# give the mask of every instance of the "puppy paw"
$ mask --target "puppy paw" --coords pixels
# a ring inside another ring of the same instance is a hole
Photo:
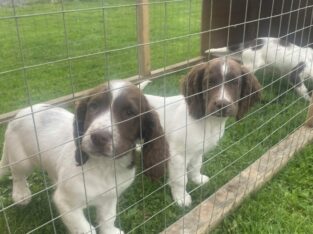
[[[31,200],[31,192],[28,187],[24,187],[26,188],[17,188],[13,189],[12,197],[13,201],[19,205],[27,205]]]
[[[124,232],[120,229],[116,227],[112,227],[101,231],[101,234],[124,234]]]
[[[86,225],[88,226],[78,228],[78,227],[74,229],[76,230],[70,230],[70,233],[81,234],[97,234],[96,229],[96,228],[90,225]]]
[[[82,232],[82,233],[86,234],[84,233],[89,234],[97,234],[95,227],[91,226],[88,231]]]
[[[202,185],[208,182],[209,181],[209,177],[205,175],[199,175],[199,176],[192,178],[192,180],[195,184],[200,185]]]
[[[304,96],[304,98],[305,100],[310,102],[311,100],[311,96],[309,95],[308,95]]]
[[[92,226],[90,232],[88,233],[93,234],[97,234],[95,227]]]
[[[187,193],[184,194],[186,195],[178,196],[174,196],[173,194],[173,196],[174,201],[179,205],[177,206],[183,207],[187,207],[191,205],[192,201],[192,200],[191,196]]]

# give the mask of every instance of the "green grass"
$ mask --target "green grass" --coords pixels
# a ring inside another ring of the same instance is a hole
[[[0,114],[26,106],[30,103],[42,102],[94,86],[107,80],[127,78],[138,73],[136,40],[136,12],[134,6],[101,9],[102,1],[71,1],[64,4],[65,13],[19,17],[16,22],[14,18],[7,18],[14,14],[11,8],[0,8],[0,52],[0,91]],[[216,149],[206,155],[203,172],[211,177],[211,182],[200,188],[190,183],[187,190],[192,191],[193,202],[192,207],[183,209],[173,204],[168,186],[164,186],[165,178],[155,183],[139,174],[132,186],[123,194],[119,202],[119,215],[117,219],[117,225],[127,232],[140,233],[157,233],[176,220],[215,191],[222,185],[258,158],[271,147],[303,123],[306,113],[307,103],[297,97],[284,82],[278,81],[272,84],[271,73],[266,73],[263,80],[263,73],[259,71],[258,76],[266,88],[263,93],[263,101],[255,106],[247,117],[238,122],[233,119],[228,120],[225,135]],[[181,1],[169,3],[153,4],[150,8],[150,25],[152,69],[158,68],[199,56],[200,11],[201,1],[191,1]],[[44,224],[51,220],[49,204],[53,190],[46,193],[42,173],[36,172],[29,180],[32,193],[38,193],[27,207],[13,206],[0,213],[0,233],[25,233],[43,224],[35,233],[53,233],[53,223]],[[251,212],[242,213],[228,220],[216,232],[243,232],[254,233],[262,230],[256,222],[252,213],[266,216],[252,204],[247,207]],[[184,71],[170,75],[166,75],[145,88],[146,93],[161,95],[174,95],[179,93],[179,79],[188,71]],[[22,16],[33,14],[61,11],[61,4],[45,4],[27,5],[16,9],[16,14]],[[11,181],[9,176],[0,182],[0,206],[5,207],[11,205]],[[277,194],[286,181],[297,188],[295,192],[303,193],[298,184],[302,174],[295,173],[293,177],[284,178],[278,187],[273,187],[273,195]],[[306,208],[306,204],[300,201],[304,195],[291,194],[293,202],[282,218],[289,215],[302,204]],[[288,230],[286,222],[277,222],[276,226],[264,220],[263,227],[273,228],[273,233]],[[54,223],[57,233],[65,233],[65,227],[58,218]],[[129,5],[136,1],[111,1],[105,1],[107,6],[124,4]],[[264,201],[258,200],[262,207],[275,200],[265,196]],[[310,230],[310,222],[303,222],[301,226],[302,230]],[[2,143],[5,127],[3,123],[0,127],[0,141]],[[277,210],[273,206],[268,208],[268,214],[272,214]],[[91,209],[91,221],[95,223],[95,211]],[[52,204],[52,213],[55,218],[58,214]],[[303,212],[304,219],[309,219],[309,213]],[[93,10],[81,11],[81,9],[92,8]],[[309,181],[310,175],[303,175]],[[15,31],[18,24],[19,34]],[[241,230],[241,223],[246,223]],[[195,32],[194,36],[187,35]]]
[[[225,219],[223,223],[219,227],[214,230],[213,234],[224,233],[313,233],[313,203],[312,199],[313,183],[313,179],[312,175],[313,171],[312,165],[313,155],[313,146],[311,145],[295,155],[295,159],[291,161],[285,169],[269,183],[257,193],[253,195],[235,212]]]
[[[0,8],[0,88],[0,113],[11,111],[29,104],[40,102],[55,98],[94,86],[106,80],[121,79],[138,74],[136,8],[133,4],[137,1],[111,1],[105,1],[107,9],[101,9],[102,1],[95,1],[67,2],[63,8],[68,12],[61,14],[61,4],[43,4],[27,5],[16,9],[16,14],[21,16],[16,20],[13,16],[13,11],[8,8]],[[150,8],[150,20],[151,64],[152,69],[159,68],[198,56],[200,51],[199,44],[200,19],[200,5],[201,1],[197,0],[190,4],[188,1],[152,4]],[[113,7],[121,4],[128,5],[123,7]],[[188,36],[189,33],[195,33],[195,36]],[[48,14],[48,12],[58,12],[55,14]],[[86,11],[82,9],[93,9]]]

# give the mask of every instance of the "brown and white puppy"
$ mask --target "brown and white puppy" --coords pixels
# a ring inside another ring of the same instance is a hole
[[[218,56],[225,56],[229,54],[242,61],[243,65],[247,67],[251,72],[255,72],[260,69],[269,66],[277,68],[281,72],[289,78],[289,83],[294,86],[295,90],[300,96],[309,101],[311,100],[307,88],[303,82],[308,79],[313,80],[313,71],[312,67],[313,63],[313,49],[309,47],[300,47],[287,41],[287,40],[281,38],[263,37],[244,43],[227,47],[219,48],[213,48],[206,51],[208,53]]]
[[[185,78],[181,81],[182,95],[167,97],[163,97],[146,95],[149,102],[155,109],[159,115],[161,123],[165,130],[170,149],[169,170],[169,184],[171,188],[172,196],[179,206],[191,205],[191,197],[186,191],[186,187],[188,176],[195,184],[202,184],[208,182],[209,178],[205,175],[201,175],[200,171],[202,164],[202,156],[208,151],[214,148],[223,135],[227,118],[232,116],[241,119],[253,104],[260,99],[260,85],[255,76],[237,62],[231,59],[226,60],[220,59],[215,59],[205,63],[194,67]]]
[[[164,137],[163,129],[160,124],[157,113],[152,110],[145,97],[137,87],[126,81],[112,81],[109,86],[102,86],[95,89],[89,97],[80,101],[76,108],[76,119],[74,129],[74,134],[77,146],[82,151],[76,150],[76,162],[80,165],[87,161],[88,155],[97,157],[101,156],[118,157],[134,149],[136,140],[140,139],[144,140],[143,149],[143,160],[145,173],[153,178],[158,178],[164,175],[164,166],[168,152],[168,145]]]
[[[75,116],[64,109],[45,104],[40,104],[21,110],[13,121],[9,123],[5,136],[4,150],[0,167],[0,176],[6,172],[7,167],[10,167],[13,180],[13,201],[20,204],[27,204],[31,198],[31,192],[27,185],[26,179],[36,166],[45,170],[56,187],[53,199],[63,221],[70,233],[96,233],[96,229],[88,222],[82,210],[88,205],[96,206],[99,228],[101,233],[123,233],[120,229],[114,226],[116,215],[116,205],[118,196],[130,186],[135,177],[134,150],[137,140],[144,139],[143,154],[144,168],[147,174],[155,178],[163,175],[165,168],[165,161],[168,156],[168,146],[165,140],[163,131],[156,113],[152,111],[145,97],[137,87],[128,82],[122,81],[113,81],[106,85],[101,86],[90,92],[88,96],[80,101],[76,108]]]

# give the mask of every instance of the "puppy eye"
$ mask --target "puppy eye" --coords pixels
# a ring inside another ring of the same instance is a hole
[[[239,74],[240,75],[235,74],[233,75],[227,75],[226,77],[227,83],[232,84],[237,84],[240,79],[241,79],[241,75]]]
[[[231,84],[237,85],[239,80],[237,79],[240,79],[236,77],[232,79],[228,82]]]
[[[213,79],[209,79],[209,84],[212,88],[213,87],[217,85],[217,82]]]
[[[136,115],[137,114],[133,111],[135,110],[130,109],[126,109],[125,112],[125,113],[128,117],[132,117]]]
[[[88,106],[88,109],[92,111],[93,111],[97,110],[100,106],[99,103],[95,102],[92,103],[91,102]]]

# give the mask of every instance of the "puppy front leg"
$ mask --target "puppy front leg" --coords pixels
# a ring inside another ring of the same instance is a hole
[[[209,177],[205,175],[201,174],[200,169],[201,171],[202,161],[202,155],[199,155],[191,159],[188,170],[188,174],[190,178],[195,184],[200,185],[207,183],[209,181]]]
[[[97,216],[98,222],[100,229],[100,233],[103,234],[123,234],[125,233],[114,225],[114,224],[116,217],[116,208],[117,200],[115,197],[111,199],[106,197],[102,200],[101,199],[101,204],[98,204],[96,210],[97,208]]]
[[[18,178],[17,176],[13,175],[13,188],[12,197],[14,201],[20,205],[27,205],[31,200],[31,192],[29,188],[27,183],[26,178]]]
[[[53,199],[62,219],[63,222],[68,229],[70,233],[75,234],[83,234],[87,233],[96,234],[96,230],[95,229],[86,219],[83,212],[83,208],[81,207],[77,207],[78,204],[74,202],[75,198],[74,197],[64,193],[64,192],[57,189],[55,192]]]
[[[190,205],[192,201],[191,196],[187,193],[186,189],[186,185],[188,181],[187,173],[185,164],[184,156],[175,154],[176,153],[171,153],[171,156],[169,160],[169,166],[168,164],[169,174],[169,184],[171,188],[172,197],[177,203],[181,207]],[[186,162],[187,166],[189,162]]]

